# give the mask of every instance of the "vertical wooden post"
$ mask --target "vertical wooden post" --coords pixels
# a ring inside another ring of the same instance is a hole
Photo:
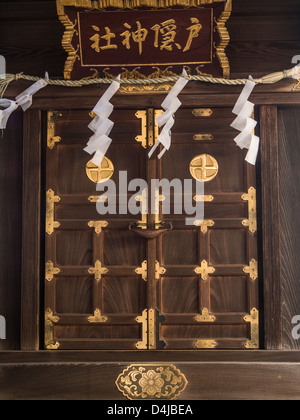
[[[264,306],[265,328],[264,334],[265,338],[265,349],[270,350],[282,349],[282,301],[281,278],[280,230],[279,182],[279,146],[278,123],[277,106],[260,106],[261,148],[261,166],[262,188],[262,218],[263,240],[263,260],[264,282]]]
[[[39,350],[39,330],[40,278],[40,221],[41,185],[41,112],[38,110],[29,110],[24,115],[24,133],[23,172],[23,236],[22,271],[22,296],[21,319],[21,350]]]

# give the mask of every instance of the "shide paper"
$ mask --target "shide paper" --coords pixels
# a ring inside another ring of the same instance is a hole
[[[96,116],[90,124],[89,127],[94,133],[94,134],[90,139],[87,146],[84,150],[91,155],[95,154],[91,162],[97,166],[100,166],[103,159],[106,154],[108,149],[113,141],[109,136],[114,126],[114,124],[109,118],[112,113],[114,109],[113,105],[110,102],[111,98],[116,94],[120,87],[120,76],[118,76],[117,80],[113,82],[101,98],[93,110]]]

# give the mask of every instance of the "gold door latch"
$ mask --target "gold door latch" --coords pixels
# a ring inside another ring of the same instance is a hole
[[[53,312],[50,308],[46,310],[45,315],[45,348],[48,350],[56,350],[60,347],[60,343],[56,342],[54,336],[54,324],[56,324],[60,321],[60,317],[54,316]]]
[[[143,148],[152,147],[156,144],[159,136],[159,127],[156,121],[157,117],[163,114],[164,110],[151,108],[147,110],[140,110],[136,112],[135,116],[141,120],[141,135],[136,136],[135,140],[141,144]]]
[[[250,323],[250,329],[251,339],[245,342],[245,348],[250,349],[258,349],[259,347],[259,311],[255,308],[253,308],[250,313],[250,315],[246,315],[244,318],[244,322]]]
[[[165,317],[159,313],[158,309],[145,309],[142,314],[142,316],[136,318],[136,321],[142,325],[142,340],[137,343],[136,346],[139,350],[145,350],[147,349],[152,350],[161,349],[165,348],[166,344],[164,341],[160,340],[160,333],[159,329],[160,323],[165,322]]]

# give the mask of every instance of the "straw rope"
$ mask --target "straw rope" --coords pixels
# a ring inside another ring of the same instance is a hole
[[[98,85],[106,84],[110,84],[116,79],[104,78],[89,78],[91,79],[71,80],[57,80],[47,79],[47,85],[59,87],[78,87]],[[270,74],[257,79],[252,80],[257,84],[274,84],[284,79],[289,78],[300,79],[300,68],[298,65],[297,67],[279,72]],[[231,86],[238,86],[245,85],[249,79],[229,79],[209,77],[210,76],[193,75],[195,76],[187,76],[188,81],[192,81]],[[148,85],[168,83],[174,83],[182,76],[171,76],[162,78],[152,79],[148,78],[144,79],[121,79],[119,83],[126,85]],[[10,84],[11,83],[18,80],[23,80],[35,82],[44,78],[34,76],[26,75],[22,73],[17,74],[7,74],[5,78],[0,80],[0,99],[4,96],[5,92]]]

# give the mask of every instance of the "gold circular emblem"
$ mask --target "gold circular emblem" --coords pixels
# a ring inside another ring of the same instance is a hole
[[[195,157],[192,161],[190,165],[190,173],[196,180],[201,181],[207,182],[213,180],[217,176],[219,168],[218,164],[215,158],[207,154],[203,154]]]
[[[113,164],[108,158],[104,157],[100,166],[98,168],[94,163],[93,165],[92,160],[87,163],[86,168],[86,173],[89,179],[95,183],[103,183],[107,181],[113,176],[114,172],[114,168]]]

